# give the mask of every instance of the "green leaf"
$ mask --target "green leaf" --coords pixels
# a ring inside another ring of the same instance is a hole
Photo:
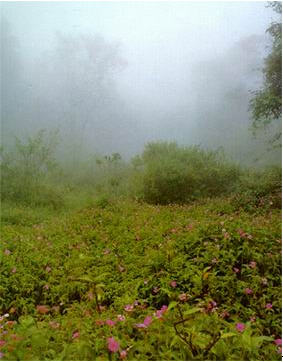
[[[201,311],[201,308],[195,307],[189,310],[184,312],[184,316],[190,315]]]
[[[173,301],[171,302],[170,302],[168,307],[168,311],[174,308],[175,308],[175,306],[179,303],[177,301]]]

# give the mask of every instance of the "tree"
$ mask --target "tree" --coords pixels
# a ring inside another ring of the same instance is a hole
[[[280,14],[280,21],[271,23],[267,31],[272,37],[272,41],[271,52],[265,59],[263,70],[264,81],[263,86],[260,90],[254,92],[254,96],[251,100],[250,104],[252,113],[253,126],[254,130],[264,128],[274,122],[273,121],[280,119],[282,114],[282,34],[282,22],[281,18],[282,6],[282,2],[270,2],[268,6],[273,8],[276,13]],[[277,132],[275,136],[272,140],[274,142],[279,141],[281,137],[281,132]]]

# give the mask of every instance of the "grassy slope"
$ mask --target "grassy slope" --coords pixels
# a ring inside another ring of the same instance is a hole
[[[118,352],[110,357],[107,351],[107,337],[114,336],[120,343],[122,349],[128,348],[128,359],[152,360],[217,359],[247,359],[270,360],[279,359],[274,342],[281,334],[281,218],[279,210],[271,210],[257,215],[235,211],[228,201],[220,199],[190,206],[153,206],[131,202],[118,202],[103,208],[91,207],[64,215],[52,217],[41,223],[36,223],[34,215],[20,223],[6,223],[2,229],[2,243],[0,285],[0,313],[10,312],[9,319],[18,321],[12,326],[4,325],[9,332],[2,337],[6,342],[2,349],[7,359],[57,359],[87,360],[119,358]],[[141,323],[146,315],[151,315],[163,305],[170,305],[170,309],[161,320],[155,318],[147,329],[137,329],[134,323]],[[117,319],[118,314],[126,315],[126,320],[111,327],[107,325],[99,326],[97,320]],[[140,303],[132,312],[126,312],[123,307],[136,301]],[[236,332],[235,326],[238,322],[245,323],[245,332]],[[103,311],[98,312],[95,300],[95,290]],[[181,293],[187,293],[187,302],[180,302],[178,298]],[[182,316],[189,321],[179,324],[176,332],[173,324],[182,320]],[[39,305],[48,306],[47,311],[35,309]],[[244,293],[245,288],[253,289],[251,296]],[[220,317],[224,310],[230,313],[228,318]],[[250,261],[256,261],[256,268],[249,267]],[[266,303],[272,303],[272,310],[265,309]],[[172,279],[178,283],[176,287],[169,286]],[[235,273],[232,267],[237,267],[241,272]],[[212,301],[217,303],[216,309],[212,309]],[[7,249],[12,252],[9,256],[3,252]],[[256,317],[256,321],[250,322],[250,317]]]

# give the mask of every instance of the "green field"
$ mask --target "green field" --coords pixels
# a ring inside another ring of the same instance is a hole
[[[65,212],[49,213],[44,209],[18,207],[3,210],[1,241],[0,304],[1,320],[1,351],[3,360],[205,360],[280,360],[281,318],[281,210],[269,207],[247,212],[237,206],[228,198],[205,199],[185,206],[178,205],[156,206],[130,201],[90,202],[88,207]]]

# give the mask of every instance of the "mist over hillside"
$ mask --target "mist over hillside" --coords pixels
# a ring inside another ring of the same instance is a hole
[[[263,60],[266,54],[270,40],[265,30],[272,14],[263,3],[232,4],[228,3],[218,4],[174,3],[136,3],[135,6],[125,3],[105,5],[101,3],[78,4],[27,4],[1,3],[1,60],[2,88],[1,105],[2,143],[7,144],[16,136],[29,135],[42,128],[60,131],[62,154],[84,155],[90,153],[107,153],[118,152],[128,158],[141,151],[146,143],[153,140],[167,140],[186,145],[198,144],[205,148],[216,148],[223,147],[227,154],[239,162],[257,165],[280,162],[280,150],[268,151],[268,137],[261,131],[255,138],[250,130],[251,122],[249,103],[251,92],[261,84]],[[29,16],[29,24],[24,23]]]

